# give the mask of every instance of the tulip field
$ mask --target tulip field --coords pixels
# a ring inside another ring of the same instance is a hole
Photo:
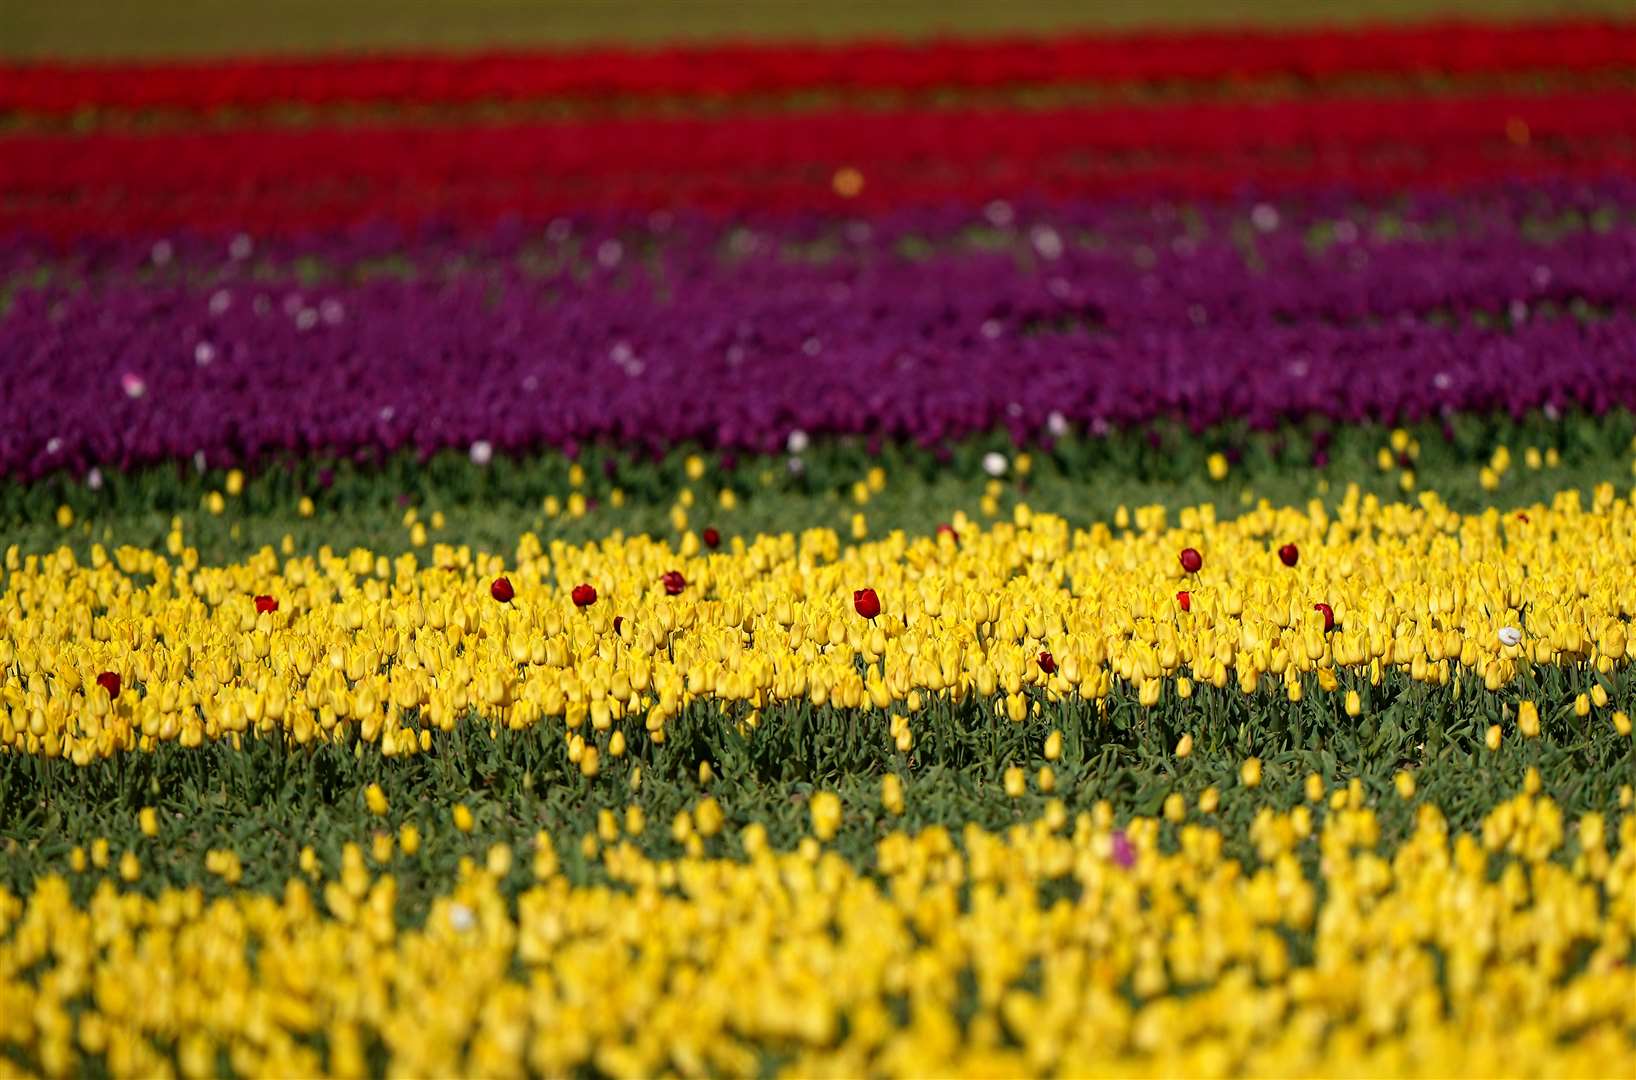
[[[1617,7],[1449,9],[1378,3],[1333,26],[1275,5],[1233,24],[1169,1],[1154,25],[1113,26],[1044,0],[1004,9],[771,5],[739,18],[723,7],[471,4],[246,12],[237,37],[166,0],[145,28],[65,2],[0,24],[0,1076],[1633,1076],[1636,1070],[1636,22]]]

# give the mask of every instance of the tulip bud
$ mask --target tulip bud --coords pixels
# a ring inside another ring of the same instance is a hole
[[[901,779],[895,774],[889,773],[882,778],[882,806],[889,813],[895,816],[901,816],[905,810],[904,797]]]
[[[1003,780],[1004,791],[1007,796],[1014,799],[1019,798],[1026,792],[1026,774],[1019,766],[1010,766],[1004,771]]]
[[[1519,705],[1517,722],[1519,730],[1525,738],[1534,738],[1540,735],[1540,721],[1536,705],[1531,701],[1524,701]]]
[[[842,818],[842,806],[839,796],[833,792],[823,791],[813,795],[810,804],[810,812],[813,834],[818,840],[826,842],[833,838],[838,831]]]
[[[1328,603],[1320,602],[1313,605],[1313,609],[1322,615],[1324,632],[1328,633],[1334,630],[1336,623],[1332,607]]]

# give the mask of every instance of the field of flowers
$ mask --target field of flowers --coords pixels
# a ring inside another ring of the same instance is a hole
[[[1636,22],[1592,20],[1047,33],[1027,33],[883,37],[181,59],[0,60],[0,1076],[1636,1075],[1636,64]]]

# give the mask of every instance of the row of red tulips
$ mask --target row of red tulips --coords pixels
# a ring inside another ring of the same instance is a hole
[[[1536,72],[1589,73],[1636,68],[1636,24],[1570,20],[1497,26],[1449,23],[1336,30],[1235,30],[1071,36],[1053,39],[951,40],[922,43],[711,45],[680,48],[517,52],[458,57],[432,55],[86,65],[43,63],[0,66],[0,109],[63,116],[86,109],[253,110],[279,105],[453,105],[569,98],[658,97],[726,100],[817,91],[854,92],[956,90],[1232,80],[1236,83],[1292,78],[1317,83],[1358,76],[1515,74]]]
[[[1069,197],[1167,194],[1217,196],[1249,188],[1266,191],[1332,186],[1368,191],[1462,185],[1492,180],[1619,174],[1632,167],[1636,112],[1624,92],[1593,92],[1552,96],[1498,95],[1386,101],[1324,100],[1148,107],[878,111],[844,109],[805,115],[712,119],[646,119],[449,128],[294,129],[74,137],[32,135],[0,138],[0,226],[50,231],[145,230],[183,225],[249,228],[326,227],[363,219],[487,221],[508,214],[527,216],[584,208],[806,208],[851,205],[866,209],[1037,193]]]

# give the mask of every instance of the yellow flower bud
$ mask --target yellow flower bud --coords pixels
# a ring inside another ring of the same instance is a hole
[[[1004,772],[1003,777],[1003,785],[1006,795],[1013,799],[1020,798],[1026,791],[1026,775],[1022,768],[1015,766],[1008,766]]]
[[[371,783],[365,790],[365,800],[368,811],[376,817],[385,816],[388,810],[388,800],[378,783]]]
[[[904,794],[901,780],[897,774],[889,773],[882,778],[881,800],[883,808],[889,813],[895,816],[900,816],[904,813],[905,807]]]
[[[1260,785],[1262,777],[1262,766],[1258,757],[1250,757],[1241,764],[1240,777],[1242,785],[1249,788],[1255,788]]]
[[[1192,753],[1194,746],[1194,739],[1191,733],[1184,733],[1177,742],[1174,752],[1177,759],[1186,759]]]
[[[700,836],[713,837],[719,833],[724,823],[724,815],[718,802],[714,797],[706,796],[695,807],[693,815],[696,830]]]
[[[810,812],[813,834],[820,841],[827,842],[836,835],[842,820],[842,805],[839,796],[832,792],[824,791],[813,795],[810,806]]]
[[[470,833],[474,826],[474,817],[469,807],[462,803],[453,807],[452,816],[453,823],[456,829],[463,833]]]
[[[1524,792],[1529,795],[1538,795],[1542,789],[1542,777],[1537,767],[1531,765],[1525,773],[1524,782]]]
[[[1054,762],[1060,760],[1062,751],[1063,737],[1060,730],[1053,730],[1046,738],[1043,753],[1047,761]]]
[[[1518,708],[1517,724],[1522,735],[1527,738],[1534,738],[1540,735],[1540,720],[1536,706],[1532,700],[1521,702]]]
[[[139,812],[138,818],[140,830],[144,836],[151,837],[157,836],[158,830],[158,821],[156,812],[153,807],[143,807]]]

